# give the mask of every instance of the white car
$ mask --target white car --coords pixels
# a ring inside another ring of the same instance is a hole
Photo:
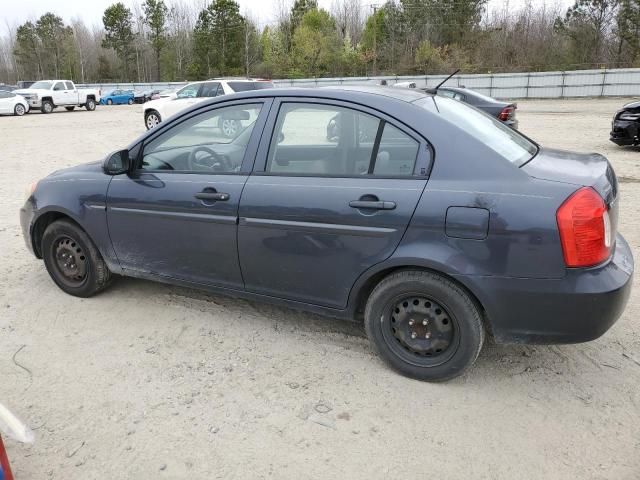
[[[143,108],[144,122],[147,129],[153,128],[166,119],[184,109],[213,97],[244,91],[273,88],[272,82],[264,80],[246,79],[212,79],[210,80],[190,83],[168,97],[156,99],[144,104]],[[219,126],[225,136],[233,138],[241,127],[239,120],[221,118]]]
[[[8,91],[0,90],[0,114],[12,114],[17,116],[21,116],[28,112],[29,108],[28,102],[20,95]]]

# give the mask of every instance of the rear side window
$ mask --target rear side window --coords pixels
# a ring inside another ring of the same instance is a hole
[[[68,90],[73,90],[74,88],[72,83],[70,82],[65,82],[66,88]]]
[[[256,82],[246,81],[241,82],[239,81],[232,81],[228,83],[229,87],[235,92],[241,92],[261,89],[272,88],[273,86],[272,82],[260,81]]]
[[[537,152],[537,146],[526,138],[498,120],[471,106],[451,99],[438,96],[439,97],[427,97],[414,103],[424,108],[436,111],[446,120],[456,125],[474,137],[478,141],[482,143],[518,167],[529,161]]]
[[[205,82],[202,87],[199,94],[200,97],[215,97],[221,94],[220,87],[220,82]]]
[[[266,170],[270,173],[282,175],[327,176],[347,177],[364,175],[385,176],[412,176],[420,145],[417,141],[397,128],[374,116],[355,110],[338,106],[302,103],[286,103],[281,106],[271,142]]]

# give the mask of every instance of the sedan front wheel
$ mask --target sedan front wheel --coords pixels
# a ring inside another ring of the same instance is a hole
[[[71,295],[81,297],[90,297],[108,286],[111,278],[111,274],[100,253],[86,233],[76,224],[67,220],[57,220],[49,225],[44,232],[41,245],[42,254],[46,268],[54,282],[65,292]]]
[[[161,122],[161,118],[159,113],[157,111],[153,110],[148,112],[145,115],[145,125],[148,130],[154,128]]]
[[[459,376],[473,365],[482,347],[484,340],[484,331],[480,309],[464,289],[449,279],[431,272],[414,270],[407,270],[392,274],[381,281],[369,297],[365,311],[365,326],[368,337],[380,355],[392,368],[409,377],[427,381],[443,381]]]

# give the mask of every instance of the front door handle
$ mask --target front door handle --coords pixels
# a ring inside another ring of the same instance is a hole
[[[215,201],[228,201],[230,197],[229,193],[215,192],[201,192],[196,194],[195,193],[195,198],[202,200]]]
[[[353,208],[360,209],[383,210],[392,210],[396,208],[396,203],[389,201],[377,201],[355,200],[349,202],[349,206]]]

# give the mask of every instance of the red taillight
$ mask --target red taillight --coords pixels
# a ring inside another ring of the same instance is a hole
[[[503,109],[498,116],[499,120],[504,121],[506,121],[510,119],[513,114],[515,110],[514,106],[511,105],[504,108]]]
[[[593,188],[585,187],[578,190],[565,201],[557,211],[557,220],[565,263],[569,267],[586,267],[598,264],[607,259],[611,253],[612,241],[611,226],[607,207],[601,196]]]

